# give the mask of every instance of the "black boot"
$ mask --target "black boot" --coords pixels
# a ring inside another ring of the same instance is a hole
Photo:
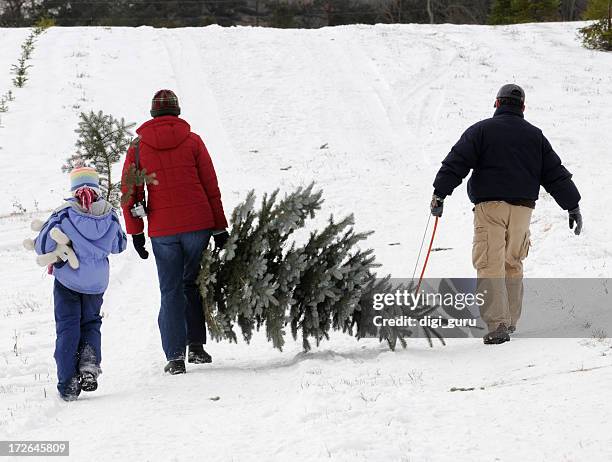
[[[199,344],[190,344],[188,350],[188,362],[191,363],[197,364],[212,363],[212,357],[204,350],[203,345]]]
[[[98,389],[97,377],[93,373],[89,372],[81,372],[80,377],[81,389],[86,392],[92,392]]]
[[[510,341],[510,336],[507,328],[505,324],[501,323],[495,330],[490,332],[483,337],[484,344],[499,344],[504,343]]]
[[[80,395],[81,389],[80,381],[78,376],[74,376],[64,390],[60,392],[60,396],[63,400],[68,402],[77,400],[78,396]]]
[[[173,375],[182,374],[186,373],[185,364],[184,360],[180,359],[181,360],[170,360],[164,369],[164,372]]]

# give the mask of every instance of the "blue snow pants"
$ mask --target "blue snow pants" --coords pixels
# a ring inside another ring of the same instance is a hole
[[[64,286],[56,279],[54,285],[54,298],[56,329],[56,341],[55,358],[57,366],[58,383],[57,387],[60,394],[65,394],[66,388],[74,376],[79,372],[91,371],[96,377],[100,374],[101,352],[101,326],[102,320],[100,313],[104,294],[85,294],[74,291]]]
[[[151,238],[153,251],[156,261],[161,297],[161,305],[158,318],[163,350],[168,361],[185,358],[185,349],[187,344],[206,344],[206,332],[205,319],[200,295],[196,281],[199,273],[202,254],[210,239],[211,235],[211,230],[201,230],[193,232],[182,233],[174,235]]]

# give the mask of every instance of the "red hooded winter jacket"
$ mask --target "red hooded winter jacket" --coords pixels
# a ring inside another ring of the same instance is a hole
[[[208,229],[220,230],[227,227],[216,175],[211,158],[201,138],[190,131],[190,127],[187,122],[175,116],[161,116],[148,121],[135,131],[140,136],[139,149],[139,159],[140,169],[146,169],[147,174],[155,173],[158,185],[147,184],[148,230],[149,236],[156,237]],[[143,233],[144,227],[143,219],[133,217],[129,211],[136,200],[132,198],[128,203],[122,206],[128,235]],[[128,150],[123,169],[123,179],[131,164],[135,164],[135,149],[133,144]],[[125,193],[127,188],[124,183],[121,191]],[[142,194],[142,188],[136,194]]]

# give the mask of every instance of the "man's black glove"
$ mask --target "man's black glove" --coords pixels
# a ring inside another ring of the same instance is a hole
[[[215,248],[218,249],[223,249],[229,238],[229,233],[225,230],[224,230],[217,233],[213,234],[213,238],[215,243]]]
[[[133,241],[133,245],[135,249],[139,255],[141,259],[147,259],[149,255],[148,251],[145,248],[145,242],[146,242],[144,233],[140,233],[142,234],[137,234],[132,236]]]
[[[431,214],[436,217],[441,217],[443,212],[443,205],[444,199],[439,197],[435,194],[432,197],[431,206],[430,204]]]
[[[579,207],[576,207],[568,212],[569,214],[569,225],[570,229],[574,229],[575,236],[581,233],[583,222],[581,213]],[[574,227],[575,224],[575,229]]]

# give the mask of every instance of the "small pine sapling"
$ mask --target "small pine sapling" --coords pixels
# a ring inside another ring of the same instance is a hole
[[[27,59],[23,56],[21,56],[18,61],[18,64],[13,64],[11,67],[12,72],[15,76],[12,81],[15,87],[22,88],[28,80],[27,73],[28,69],[32,66],[26,64]]]
[[[81,113],[78,127],[75,131],[78,136],[76,143],[76,153],[68,158],[66,162],[62,167],[62,171],[66,172],[81,166],[94,167],[100,176],[100,187],[105,199],[115,206],[119,205],[121,187],[119,182],[113,182],[112,171],[113,164],[118,163],[129,146],[132,138],[131,128],[135,127],[135,123],[126,123],[123,118],[117,119],[111,115],[105,114],[101,111],[97,113],[93,112],[87,113]]]

